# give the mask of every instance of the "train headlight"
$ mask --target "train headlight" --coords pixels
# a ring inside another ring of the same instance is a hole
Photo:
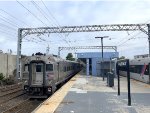
[[[50,86],[47,90],[49,91],[47,92],[52,92],[50,91],[52,90]]]
[[[41,58],[40,57],[36,57],[36,60],[41,60]]]
[[[26,90],[28,90],[28,86],[24,86],[24,90],[28,91]]]

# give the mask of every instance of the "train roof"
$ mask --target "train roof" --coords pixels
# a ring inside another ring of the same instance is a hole
[[[146,57],[148,58],[142,58],[134,59],[130,60],[130,64],[146,64],[150,63],[150,57]]]
[[[145,57],[147,58],[142,58],[132,59],[129,61],[145,61],[143,60],[147,61],[150,61],[150,57]]]
[[[63,59],[60,57],[56,55],[51,54],[47,55],[43,54],[41,55],[42,54],[38,55],[27,56],[24,61],[28,61],[26,62],[30,61],[29,62],[33,60],[37,60],[37,57],[40,61],[41,60],[47,61],[48,60],[52,62],[58,62],[62,61],[67,62],[77,63],[79,62],[67,60]]]

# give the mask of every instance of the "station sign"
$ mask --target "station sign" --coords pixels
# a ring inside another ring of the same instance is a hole
[[[120,71],[125,71],[127,75],[125,76],[127,76],[127,80],[128,92],[128,105],[131,106],[131,98],[130,85],[130,76],[129,63],[129,59],[125,59],[117,61],[116,67],[117,69],[116,68],[117,72],[118,84],[118,95],[120,95]]]
[[[129,59],[125,59],[117,61],[117,70],[121,70],[128,71],[129,67]]]
[[[120,61],[122,62],[118,62],[118,66],[126,66],[127,62],[125,61]]]

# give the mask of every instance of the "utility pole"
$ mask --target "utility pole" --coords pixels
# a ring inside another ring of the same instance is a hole
[[[17,62],[16,60],[17,67],[16,80],[16,81],[20,80],[21,76],[21,72],[22,74],[21,69],[21,54],[22,40],[22,31],[23,31],[20,27],[18,30],[18,37],[17,50]]]
[[[58,55],[60,58],[60,53],[61,49],[62,48],[58,47]]]
[[[49,43],[48,46],[46,49],[46,53],[48,56],[49,52],[50,49],[49,45]]]
[[[103,79],[104,82],[104,73],[103,69],[104,71],[103,66],[103,38],[108,38],[108,36],[104,36],[102,37],[94,37],[97,38],[101,38],[101,42],[102,50],[102,57],[101,68],[101,72]]]

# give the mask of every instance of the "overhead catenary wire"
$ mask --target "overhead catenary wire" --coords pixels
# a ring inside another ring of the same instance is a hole
[[[44,15],[46,14],[34,1],[30,1],[33,3],[31,4],[35,4],[34,5],[39,12],[50,22],[52,22]],[[70,45],[64,38],[63,40],[70,46]],[[61,37],[58,35],[61,39],[63,37]],[[58,33],[58,34],[62,35],[59,33]],[[52,26],[53,26],[53,25],[52,24]]]
[[[5,23],[0,23],[1,28],[0,29],[1,34],[2,33],[13,37],[17,37],[17,33],[16,35],[17,31],[16,33],[17,30],[17,29],[21,26],[16,23],[15,24],[16,19],[18,23],[19,22],[24,25],[28,26],[25,22],[17,18],[11,14],[6,11],[2,9],[0,9],[0,20],[1,20]],[[7,19],[5,16],[4,17],[2,13],[6,13],[4,14],[8,15]],[[13,30],[15,33],[10,33],[10,30]],[[11,38],[9,37],[9,39],[13,39]],[[9,25],[4,25],[7,24]],[[14,19],[15,21],[13,21]],[[11,28],[10,26],[11,24]],[[6,37],[8,37],[7,35]]]
[[[9,16],[16,20],[18,20],[18,22],[23,23],[23,24],[28,26],[25,22],[17,18],[11,14],[6,11],[2,9],[0,9],[1,12],[3,12]]]
[[[132,39],[135,39],[136,36],[142,33],[143,32],[140,32],[135,35],[129,38],[125,41],[120,44],[117,45],[117,47],[124,45],[126,43]]]
[[[15,24],[8,21],[6,19],[0,18],[0,20],[4,21],[5,22],[10,25],[14,26],[12,27],[17,27],[17,28],[19,27],[15,25]]]
[[[19,25],[16,23],[15,24],[13,20],[12,22],[12,19],[7,18],[4,16],[0,14],[0,18],[1,17],[7,21],[11,23],[16,25],[17,27],[21,26]]]
[[[13,27],[11,27],[2,23],[0,23],[0,31],[3,35],[4,34],[14,37],[17,37],[17,35],[18,34],[14,33],[17,29],[16,29]],[[7,35],[6,37],[8,37]],[[12,33],[12,31],[13,31],[13,32]],[[11,37],[11,39],[12,39],[12,38]]]
[[[16,36],[13,34],[8,33],[10,32],[6,32],[0,29],[1,36],[0,34],[1,39],[3,37],[7,38],[5,39],[8,40],[12,41],[13,39],[13,41],[16,40],[17,40],[17,34]],[[5,34],[4,36],[2,35]],[[15,38],[14,39],[14,37],[15,37]]]
[[[54,24],[58,27],[60,27],[60,25],[56,18],[55,17],[51,12],[46,5],[43,0],[41,0],[42,3],[46,9],[50,16],[51,17],[55,20]],[[68,37],[68,36],[70,33],[67,34],[67,35],[66,34],[64,38]],[[63,36],[61,33],[59,34],[62,36]],[[46,12],[45,14],[47,15]],[[56,21],[56,25],[55,23]],[[65,38],[65,40],[66,40],[66,39]],[[68,41],[67,42],[68,44]]]
[[[24,38],[26,40],[22,42],[33,42],[37,44],[42,44],[42,45],[47,46],[47,44],[50,44],[50,45],[57,45],[58,46],[59,45],[60,46],[61,45],[54,42],[52,43],[52,41],[48,41],[41,38],[41,37],[38,37],[38,39],[37,38],[31,37],[29,39],[28,38]],[[38,39],[39,39],[39,40]],[[50,42],[50,43],[49,43]]]
[[[24,42],[32,42],[39,43],[36,41],[34,41],[30,39],[31,40],[27,39],[23,39],[27,41],[21,41]]]
[[[130,37],[125,41],[117,45],[118,47],[123,45],[132,39],[143,38],[147,38],[145,37],[135,37],[138,35],[144,32],[138,32],[138,33],[131,37]]]
[[[35,7],[44,17],[50,24],[52,22],[50,21],[49,20],[45,15],[42,9],[32,0],[31,2]]]
[[[131,40],[141,38],[148,38],[146,37],[131,37],[130,39],[125,42],[121,45],[119,47],[121,47],[125,46],[126,47],[128,45],[123,45],[126,43]],[[138,48],[139,47],[135,47],[133,48],[137,48],[139,49],[137,50],[142,49],[143,52],[143,49],[141,48],[147,48],[149,46],[147,45],[143,44],[145,45],[142,45],[142,46]],[[122,51],[126,51],[126,49],[124,50],[121,49],[121,50],[119,50],[119,48],[118,49],[120,52],[122,50]],[[129,44],[128,46],[130,46]],[[138,34],[137,33],[137,35],[138,35]]]
[[[19,4],[29,12],[37,19],[42,23],[47,26],[42,20],[41,20],[33,13],[21,3],[18,1],[17,1]],[[70,45],[65,39],[64,41],[70,46]]]
[[[125,44],[129,41],[132,40],[139,39],[143,38],[141,39],[145,38],[146,39],[148,37],[134,37],[130,38],[127,40],[122,44],[121,43],[119,47],[123,46],[127,46],[123,44]]]
[[[118,47],[121,47],[122,46],[129,41],[133,39],[141,38],[139,37],[135,37],[138,35],[142,33],[143,32],[139,32],[133,36],[129,38],[125,41],[121,43],[117,42],[120,43],[116,46]],[[135,32],[134,30],[131,34],[127,33],[129,34],[124,38],[123,39],[123,40],[127,38],[129,36]],[[144,23],[147,24],[150,20],[149,20]],[[144,38],[146,38],[145,36]],[[147,47],[146,45],[145,47]]]
[[[21,41],[24,42],[31,42],[38,43],[44,45],[48,46],[47,45],[47,43],[45,43],[45,41],[34,40],[36,39],[32,38],[34,39],[29,38],[31,39],[24,39],[27,41]],[[56,45],[61,45],[56,43],[51,43],[49,44]],[[42,42],[43,42],[43,43],[42,44]]]
[[[20,2],[17,0],[16,0],[18,4],[19,4],[25,9],[33,16],[39,21],[43,24],[45,25],[43,26],[48,26],[40,19],[33,13]]]
[[[31,14],[38,20],[46,26],[48,26],[41,20],[33,13],[31,11],[18,1],[17,1],[19,4],[29,12],[31,13],[29,14]]]
[[[129,36],[135,32],[136,31],[132,31],[132,33],[129,33],[127,30],[127,33],[128,35],[124,37],[122,41],[124,40]],[[150,20],[148,20],[143,24],[148,24]],[[122,43],[120,41],[115,44],[121,45],[120,43]],[[144,26],[144,28],[145,28],[145,27]],[[139,31],[139,33],[140,33],[140,32]],[[128,40],[128,39],[127,38],[127,40]],[[125,42],[126,42],[126,41],[125,40]],[[118,44],[118,43],[119,43],[120,44]]]
[[[0,20],[4,22],[5,23],[0,23],[0,32],[4,34],[6,34],[12,36],[14,35],[9,33],[11,32],[6,30],[7,29],[15,31],[17,30],[18,26],[17,26],[12,22],[8,21],[7,18],[4,17],[0,15]],[[2,17],[2,18],[1,19],[1,17]],[[5,19],[4,20],[4,18],[5,18]],[[7,24],[9,25],[6,25]],[[12,26],[9,26],[10,25]],[[14,32],[14,34],[15,34],[15,33]],[[15,37],[16,37],[16,36],[15,35]]]
[[[11,34],[7,32],[0,29],[0,32],[11,36],[16,36],[13,34]],[[16,35],[17,37],[17,34]]]
[[[0,23],[0,27],[4,27],[8,29],[16,31],[16,29],[7,25]]]
[[[44,11],[33,1],[31,1],[32,3],[41,14],[50,22],[47,17],[43,14]]]
[[[58,25],[55,25],[60,27],[60,25],[56,18],[55,19],[55,15],[54,17],[53,15],[50,11],[46,5],[43,0],[41,0],[42,4],[44,5],[48,12],[51,17],[55,20]]]

